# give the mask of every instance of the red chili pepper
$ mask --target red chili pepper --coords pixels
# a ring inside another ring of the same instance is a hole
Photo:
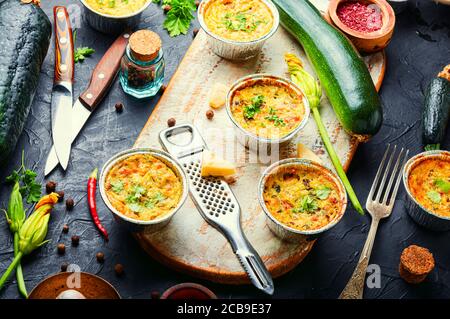
[[[96,167],[89,177],[88,182],[87,189],[88,187],[88,203],[91,216],[94,222],[94,223],[105,239],[107,241],[109,240],[107,231],[106,230],[101,223],[98,216],[96,205],[96,198],[97,178],[97,174],[98,170]]]

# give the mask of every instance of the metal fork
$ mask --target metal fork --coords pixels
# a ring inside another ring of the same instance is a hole
[[[402,148],[398,155],[386,188],[384,187],[390,171],[392,163],[394,159],[397,148],[396,144],[384,169],[384,165],[390,151],[390,143],[388,145],[374,180],[366,202],[366,209],[372,217],[371,224],[367,239],[362,251],[357,265],[349,281],[339,297],[339,299],[362,299],[366,273],[375,237],[380,220],[389,216],[392,211],[402,175],[402,169],[405,164],[408,157],[409,151]],[[395,184],[392,191],[392,189],[395,180]]]

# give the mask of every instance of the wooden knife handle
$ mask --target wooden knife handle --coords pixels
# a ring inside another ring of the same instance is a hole
[[[68,82],[73,84],[74,76],[74,50],[72,29],[70,23],[69,15],[65,7],[61,6],[55,6],[53,11],[54,13],[55,43],[55,62],[54,83]]]
[[[80,96],[79,98],[82,104],[92,112],[99,103],[100,103],[116,76],[129,39],[130,33],[124,33],[118,37],[104,55],[93,71],[89,86]]]

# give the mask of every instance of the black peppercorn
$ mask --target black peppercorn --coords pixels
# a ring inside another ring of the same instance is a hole
[[[124,268],[122,264],[116,264],[114,268],[115,272],[117,276],[122,276],[124,272]]]
[[[97,260],[99,263],[103,263],[104,261],[104,253],[102,252],[98,252],[96,255]]]
[[[63,192],[65,191],[59,191],[57,192],[58,196],[58,202],[62,202],[64,198],[65,193]]]
[[[66,201],[66,209],[68,210],[72,210],[74,206],[74,200],[72,198],[68,198]]]
[[[58,253],[59,254],[61,255],[65,253],[65,245],[61,243],[57,245],[57,249]]]
[[[160,86],[162,87],[160,88],[161,92],[164,92],[166,89],[167,87],[168,86],[164,84]]]
[[[75,235],[71,237],[72,245],[74,246],[78,246],[79,244],[80,237]]]
[[[198,35],[199,30],[200,29],[197,28],[193,29],[193,37],[196,37],[197,33]]]
[[[210,121],[214,116],[214,112],[212,110],[208,110],[207,112],[206,110],[206,116]]]
[[[68,263],[65,263],[61,264],[61,272],[66,272],[68,268]]]
[[[63,227],[63,231],[64,233],[68,233],[69,229],[69,227],[66,223]]]
[[[200,4],[200,2],[201,1],[197,0],[195,2],[196,7],[198,8]]]
[[[167,13],[173,8],[169,5],[166,5],[162,6],[164,13]]]
[[[118,102],[118,103],[115,104],[115,106],[116,112],[120,113],[122,112],[124,107],[123,104]]]
[[[46,183],[46,193],[49,194],[55,191],[57,183],[53,181],[50,181]]]
[[[171,127],[175,126],[176,122],[175,118],[171,118],[167,121],[167,125],[170,127]]]

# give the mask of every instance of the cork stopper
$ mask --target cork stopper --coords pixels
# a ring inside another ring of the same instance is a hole
[[[160,37],[156,33],[149,30],[139,30],[131,35],[129,42],[131,52],[134,58],[141,61],[147,62],[155,59],[158,55],[162,45]]]

